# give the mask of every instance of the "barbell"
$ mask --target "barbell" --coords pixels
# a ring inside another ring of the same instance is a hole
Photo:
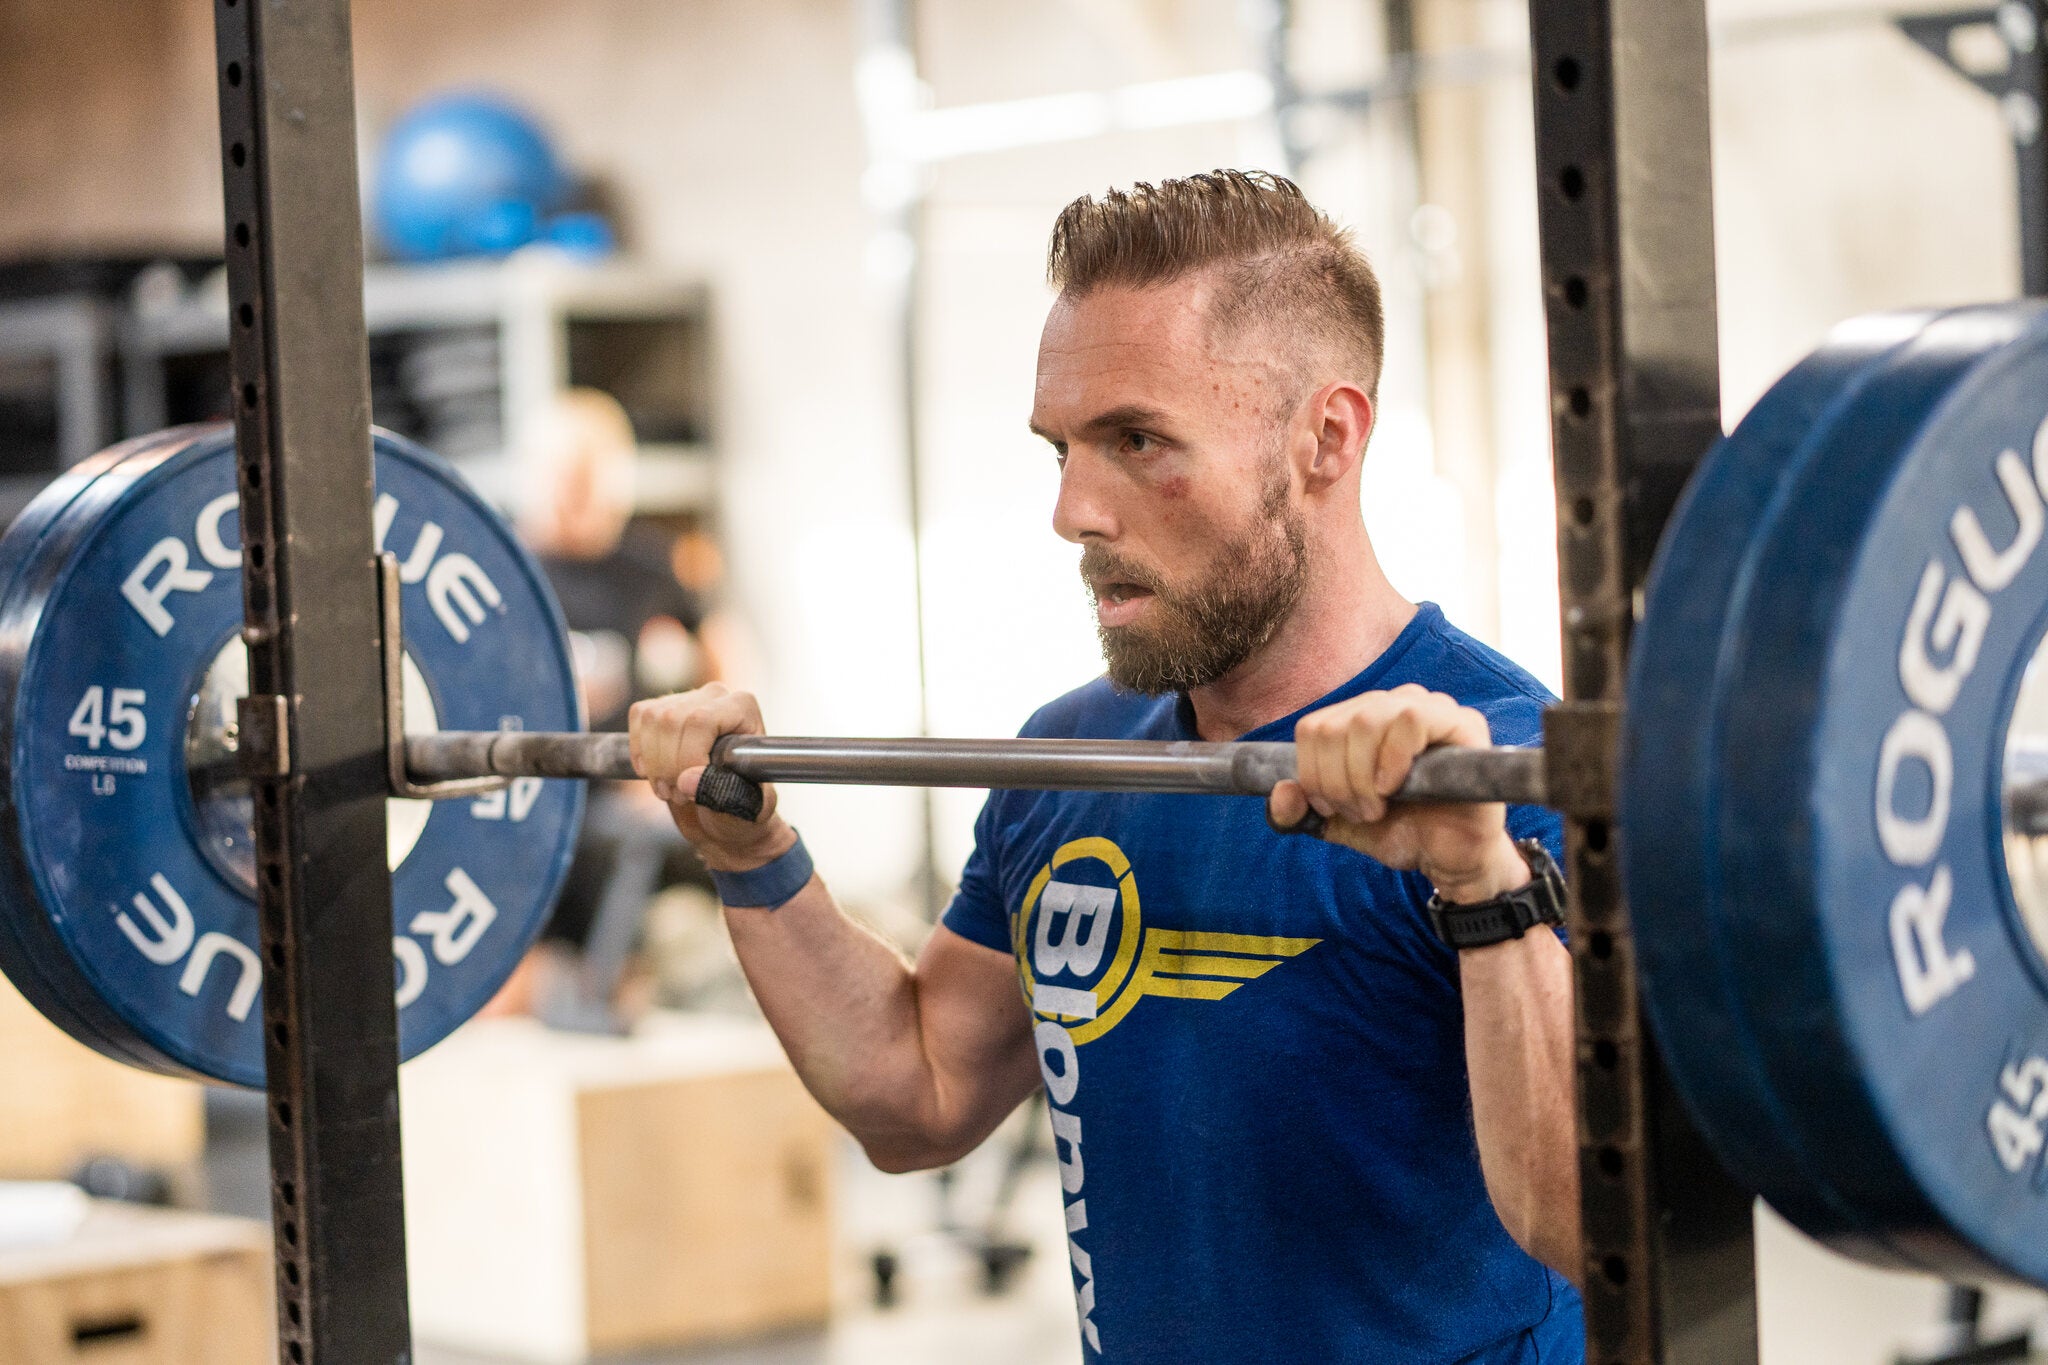
[[[1847,323],[1774,387],[1704,461],[1666,534],[1641,608],[1620,732],[1613,847],[1590,847],[1579,874],[1624,877],[1649,1017],[1686,1105],[1732,1171],[1806,1231],[1862,1259],[1960,1277],[2005,1276],[2048,1285],[2048,612],[2048,312],[2014,303]],[[117,446],[53,482],[0,539],[0,968],[57,1025],[106,1054],[143,1066],[253,1086],[261,1081],[260,951],[249,830],[252,773],[289,771],[279,719],[245,698],[232,434],[189,427]],[[501,521],[435,456],[381,432],[374,436],[394,905],[393,968],[403,1055],[416,1055],[482,1006],[531,943],[566,871],[584,796],[580,779],[631,776],[624,737],[582,734],[565,630],[538,567]],[[1106,739],[967,741],[727,737],[700,798],[742,814],[767,780],[1260,794],[1293,771],[1289,744],[1146,744]],[[1540,751],[1440,749],[1419,759],[1403,799],[1543,801],[1552,797]],[[1624,951],[1596,933],[1580,952]]]

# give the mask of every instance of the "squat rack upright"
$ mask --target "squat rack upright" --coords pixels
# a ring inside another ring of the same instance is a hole
[[[348,0],[215,0],[228,287],[250,696],[240,707],[243,734],[276,736],[270,752],[290,755],[289,775],[256,782],[255,821],[280,1359],[286,1365],[403,1365],[411,1360],[397,1084],[398,1036],[391,953],[392,891],[387,870],[381,673],[371,511],[373,476]]]
[[[288,1365],[405,1365],[410,1359],[384,811],[387,787],[371,517],[372,471],[348,0],[214,0],[250,696],[241,709],[245,735],[274,735],[289,772],[257,783],[256,826],[281,1360]],[[1544,288],[1550,347],[1566,700],[1546,723],[1555,801],[1566,814],[1578,999],[1579,1105],[1590,1360],[1600,1365],[1736,1365],[1757,1358],[1751,1198],[1726,1178],[1687,1124],[1644,1026],[1609,828],[1614,745],[1634,602],[1683,481],[1720,431],[1704,0],[1531,0]]]
[[[1721,433],[1710,139],[1708,30],[1703,0],[1530,0],[1542,276],[1549,351],[1565,700],[1545,717],[1554,803],[1566,817],[1568,918],[1576,981],[1579,1133],[1588,1365],[1737,1365],[1758,1359],[1752,1197],[1726,1175],[1697,1133],[1670,1084],[1641,1006],[1630,922],[1611,842],[1612,784],[1630,633],[1654,550],[1690,473]]]

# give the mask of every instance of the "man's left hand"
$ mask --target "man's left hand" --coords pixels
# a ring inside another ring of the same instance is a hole
[[[1415,758],[1429,747],[1444,744],[1483,746],[1492,742],[1486,717],[1446,695],[1409,683],[1389,691],[1369,692],[1302,717],[1295,732],[1299,781],[1279,783],[1269,798],[1270,817],[1283,828],[1298,822],[1311,807],[1327,820],[1321,837],[1351,847],[1393,868],[1420,870],[1447,902],[1471,904],[1526,884],[1531,872],[1507,833],[1503,803],[1447,804],[1389,801],[1407,777]]]

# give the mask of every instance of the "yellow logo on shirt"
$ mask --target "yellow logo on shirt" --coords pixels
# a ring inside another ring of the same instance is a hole
[[[1013,921],[1013,945],[1026,998],[1037,1017],[1067,1026],[1074,1044],[1084,1044],[1109,1032],[1145,995],[1216,1002],[1319,943],[1320,939],[1145,928],[1135,877],[1128,859],[1112,840],[1089,836],[1063,844],[1032,881]],[[1114,887],[1055,876],[1064,868],[1091,861],[1106,867]]]

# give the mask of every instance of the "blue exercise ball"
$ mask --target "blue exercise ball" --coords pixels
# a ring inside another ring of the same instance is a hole
[[[405,113],[386,137],[377,162],[372,207],[376,228],[388,252],[404,260],[432,260],[458,256],[504,254],[538,238],[548,217],[564,204],[570,180],[545,133],[527,113],[503,98],[479,92],[434,96]]]

